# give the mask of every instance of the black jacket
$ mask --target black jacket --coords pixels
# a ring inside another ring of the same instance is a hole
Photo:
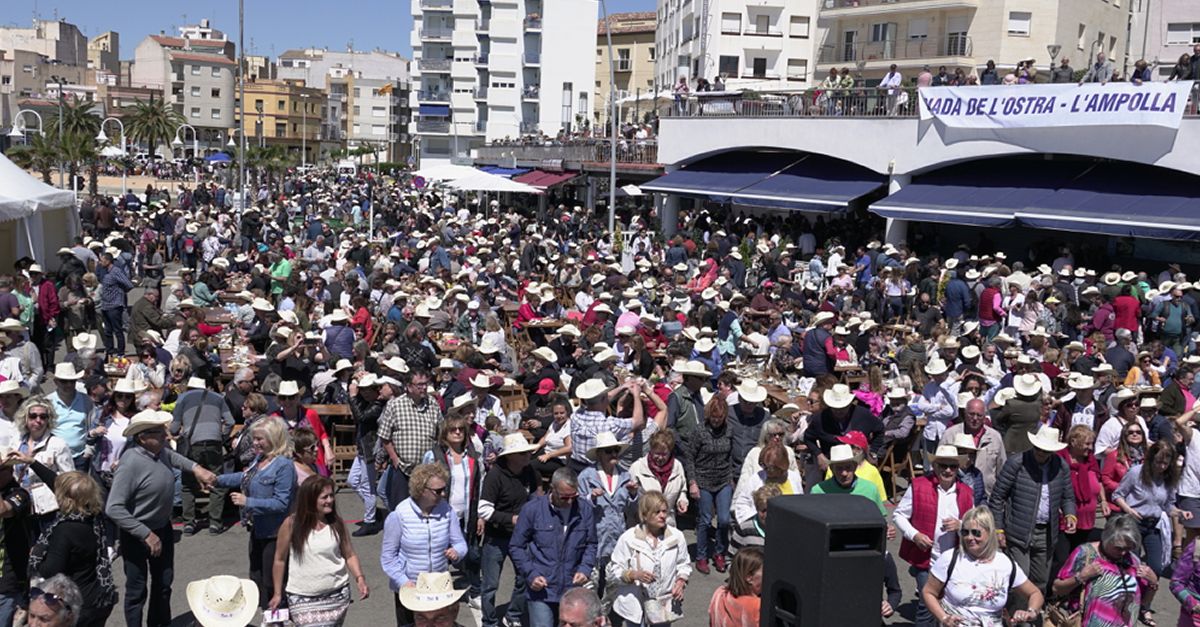
[[[492,511],[485,525],[485,532],[488,537],[502,539],[510,538],[514,530],[513,519],[528,500],[531,494],[537,492],[539,479],[532,466],[528,466],[519,474],[513,474],[501,458],[489,470],[484,479],[480,500],[480,512]]]
[[[355,437],[358,453],[363,459],[368,461],[373,459],[378,427],[378,422],[387,402],[378,397],[373,401],[368,401],[362,395],[356,395],[350,399],[349,405],[356,429]]]
[[[830,408],[824,409],[809,425],[804,435],[804,440],[811,453],[819,452],[828,457],[832,446],[839,444],[837,438],[851,431],[860,431],[867,437],[871,452],[876,452],[883,446],[883,423],[866,408],[854,403],[845,422],[839,421]]]

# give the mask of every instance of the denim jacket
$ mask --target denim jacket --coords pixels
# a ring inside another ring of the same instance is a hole
[[[284,456],[275,456],[267,466],[253,475],[245,492],[246,500],[243,510],[250,516],[253,527],[252,531],[255,538],[271,538],[276,536],[279,528],[289,513],[296,488],[296,475],[292,460]],[[217,479],[217,486],[238,489],[242,487],[244,472],[221,474]],[[257,457],[251,462],[250,467],[257,465],[262,457]]]

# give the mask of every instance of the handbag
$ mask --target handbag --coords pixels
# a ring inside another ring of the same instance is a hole
[[[190,443],[198,422],[199,415],[207,398],[208,390],[205,388],[201,401],[194,410],[192,414],[192,425],[188,428],[187,437],[181,440],[176,440],[175,450],[181,455],[190,459]]]
[[[1081,585],[1081,590],[1079,596],[1079,608],[1073,612],[1069,612],[1066,605],[1061,603],[1047,604],[1044,609],[1044,627],[1080,627],[1082,623],[1082,607],[1087,586]]]

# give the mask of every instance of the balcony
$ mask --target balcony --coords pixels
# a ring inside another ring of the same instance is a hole
[[[447,120],[427,120],[419,119],[416,124],[418,133],[450,133],[450,122]]]
[[[489,33],[491,21],[488,19],[486,20],[476,20],[475,25],[475,29],[478,34],[483,34],[485,35]]]
[[[450,42],[453,36],[453,30],[449,29],[437,28],[439,29],[420,29],[420,37],[422,41],[437,42]]]
[[[519,129],[522,134],[539,134],[539,124],[535,122],[520,122]]]
[[[423,73],[449,73],[452,65],[452,59],[418,59],[418,70]]]
[[[526,101],[537,101],[540,96],[540,85],[527,85],[524,89],[522,95],[522,99]]]
[[[783,37],[783,32],[776,28],[769,28],[749,27],[742,32],[744,36],[767,37],[775,37],[779,38]]]
[[[487,66],[489,57],[488,54],[480,54],[473,57],[473,61],[474,65],[479,66]]]
[[[628,72],[632,70],[632,60],[627,58],[618,58],[614,64],[616,72]]]
[[[879,15],[926,10],[955,9],[977,8],[979,4],[978,0],[823,0],[822,17],[834,18]]]
[[[475,90],[474,95],[474,99],[477,101],[484,101],[487,99],[488,89],[485,87],[480,87]]]
[[[528,15],[524,21],[524,26],[526,31],[539,32],[542,30],[542,20],[539,16],[533,15]]]
[[[423,103],[450,103],[450,92],[444,91],[428,90],[430,91],[422,91],[418,92],[418,102]]]
[[[606,138],[574,141],[558,145],[531,145],[527,146],[498,144],[480,147],[477,154],[479,159],[485,161],[516,161],[534,164],[546,160],[561,160],[568,163],[609,163],[612,155],[610,142]],[[656,140],[623,140],[618,140],[616,160],[618,164],[658,164],[658,145]],[[523,124],[521,130],[523,134],[538,134],[535,125],[533,130],[527,130],[527,125]]]
[[[768,80],[780,80],[780,73],[773,71],[757,72],[751,71],[742,74],[740,78],[744,80],[757,80],[761,81]]]
[[[524,56],[524,63],[531,66],[535,65],[540,66],[541,63],[540,58],[540,53],[526,52]]]
[[[800,90],[769,90],[732,94],[723,92],[719,95],[692,94],[682,102],[660,108],[659,113],[664,118],[734,117],[739,118],[786,118],[809,117],[869,118],[888,117],[912,118],[917,116],[917,96],[915,88],[901,88],[890,94],[873,86],[832,91],[815,88]]]
[[[453,11],[453,0],[420,0],[420,9],[427,11]]]
[[[819,55],[818,64],[840,64],[860,61],[885,67],[892,61],[918,60],[929,61],[937,59],[971,57],[973,49],[971,38],[967,36],[948,36],[939,40],[927,39],[891,40],[876,42],[861,42],[822,46]]]

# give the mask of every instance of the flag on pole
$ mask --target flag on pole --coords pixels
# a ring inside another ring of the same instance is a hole
[[[387,95],[391,94],[394,88],[394,83],[389,83],[379,89],[378,92],[381,95]]]

